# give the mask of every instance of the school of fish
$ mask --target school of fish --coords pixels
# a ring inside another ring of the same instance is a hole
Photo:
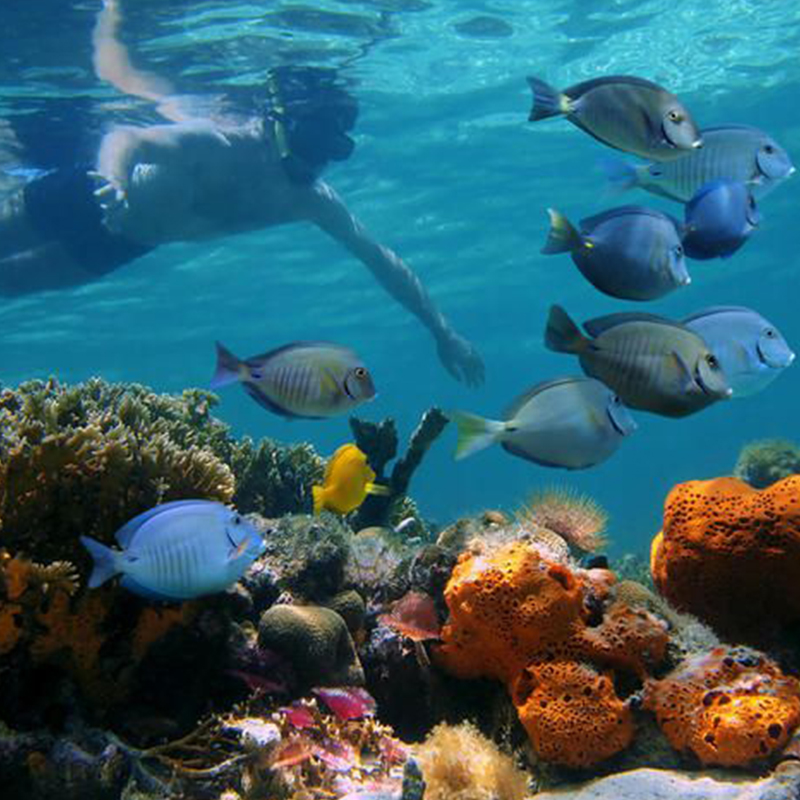
[[[536,77],[527,78],[534,96],[529,122],[561,116],[604,145],[648,160],[636,165],[615,159],[604,162],[610,186],[619,192],[637,188],[684,205],[682,219],[642,205],[626,205],[594,212],[574,225],[562,212],[549,208],[550,228],[542,254],[569,253],[582,276],[606,296],[638,302],[653,301],[692,283],[686,261],[732,257],[761,225],[758,203],[796,171],[787,152],[768,134],[747,124],[727,124],[701,129],[679,98],[661,86],[636,76],[605,76],[558,90]],[[607,460],[637,427],[629,408],[678,419],[693,414],[721,400],[748,396],[767,388],[794,360],[794,352],[774,324],[747,307],[714,306],[674,320],[650,313],[616,313],[582,322],[583,332],[562,307],[553,304],[543,332],[547,348],[577,357],[584,375],[548,377],[519,394],[499,420],[460,410],[448,412],[458,431],[457,460],[497,443],[510,454],[542,466],[573,470],[590,468]],[[266,548],[261,534],[235,510],[211,501],[189,499],[160,505],[133,518],[117,532],[118,551],[86,537],[80,538],[96,564],[88,585],[94,589],[119,574],[121,586],[149,599],[177,602],[224,590],[237,581]],[[353,350],[327,341],[291,342],[242,361],[217,342],[217,362],[211,388],[237,383],[263,408],[285,418],[325,419],[348,413],[377,395],[370,371]],[[357,509],[369,494],[390,494],[390,488],[379,484],[365,454],[353,443],[340,446],[329,460],[321,485],[312,486],[313,512],[345,515]]]

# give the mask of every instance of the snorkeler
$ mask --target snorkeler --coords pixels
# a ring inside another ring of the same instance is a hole
[[[357,103],[336,80],[333,69],[287,66],[271,69],[267,83],[268,105],[264,115],[247,121],[220,121],[194,116],[183,98],[174,98],[166,81],[134,67],[117,35],[120,19],[117,0],[105,0],[93,36],[95,74],[122,92],[152,101],[167,123],[141,127],[118,125],[103,136],[93,167],[62,167],[33,178],[0,208],[0,296],[14,296],[84,284],[96,280],[167,242],[198,241],[300,221],[312,222],[358,258],[394,299],[415,315],[434,337],[440,360],[452,376],[471,385],[481,384],[484,376],[483,362],[474,347],[451,328],[418,278],[394,252],[374,241],[330,186],[318,178],[329,161],[347,159],[355,143],[347,134],[357,119]]]

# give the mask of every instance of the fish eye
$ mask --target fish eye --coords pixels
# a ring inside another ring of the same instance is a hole
[[[767,338],[771,338],[772,339],[776,338],[776,333],[775,329],[767,328],[764,333]]]
[[[768,154],[772,154],[776,151],[775,150],[774,146],[770,144],[765,144],[763,148],[764,152]]]
[[[232,518],[232,523],[235,525],[240,525],[242,521],[241,516],[238,514],[234,514]]]
[[[680,257],[681,256],[682,256],[684,251],[682,245],[677,245],[674,250],[676,256]]]
[[[612,403],[616,406],[620,406],[622,403],[621,399],[618,395],[614,395],[612,399]]]
[[[668,112],[668,116],[669,120],[675,123],[682,122],[684,118],[682,114],[676,110],[672,110]]]
[[[251,370],[251,378],[255,380],[260,380],[263,378],[263,374],[261,371],[255,370]]]
[[[367,375],[367,370],[363,367],[357,367],[354,371],[355,376],[360,379],[364,379]]]
[[[708,354],[705,358],[706,362],[711,369],[715,370],[719,368],[719,363],[717,358],[712,354]]]

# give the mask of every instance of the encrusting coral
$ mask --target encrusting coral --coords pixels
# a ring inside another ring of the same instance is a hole
[[[665,501],[663,529],[653,541],[651,567],[656,588],[676,609],[693,614],[709,624],[720,634],[733,640],[755,643],[767,641],[780,632],[780,627],[800,620],[800,593],[796,590],[800,576],[800,476],[792,476],[760,491],[737,479],[725,477],[707,481],[692,481],[674,486]]]
[[[790,441],[779,439],[753,441],[743,447],[740,452],[734,470],[734,476],[759,489],[765,488],[788,476],[800,473],[800,447]]]
[[[706,766],[744,767],[767,758],[783,749],[800,719],[800,680],[783,674],[776,664],[760,653],[743,648],[721,647],[690,658],[661,680],[648,682],[645,703],[655,713],[660,726],[672,745],[680,751],[692,753]]]
[[[415,754],[421,768],[426,787],[424,800],[522,800],[528,794],[528,776],[515,766],[513,758],[499,750],[495,745],[468,722],[455,726],[441,724],[435,727],[423,743],[415,748]]]

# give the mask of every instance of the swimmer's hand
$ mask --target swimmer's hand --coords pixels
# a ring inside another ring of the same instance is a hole
[[[108,230],[113,233],[120,233],[123,218],[128,208],[128,200],[126,190],[120,183],[97,172],[91,171],[87,175],[97,184],[94,193],[101,210],[103,223]]]
[[[472,388],[483,384],[485,375],[483,360],[471,343],[450,329],[437,337],[437,349],[440,360],[449,373],[457,380],[465,383]]]

